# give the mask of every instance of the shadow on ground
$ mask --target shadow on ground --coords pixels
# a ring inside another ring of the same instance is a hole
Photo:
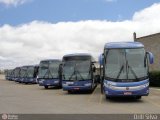
[[[142,103],[144,101],[141,99],[137,99],[133,97],[115,97],[111,98],[105,100],[113,103],[136,103],[134,102],[138,103]]]

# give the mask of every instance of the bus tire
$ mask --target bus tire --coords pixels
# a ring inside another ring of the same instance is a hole
[[[48,89],[48,86],[44,86],[45,89]]]
[[[135,99],[137,99],[137,100],[141,99],[141,96],[136,96]]]
[[[110,97],[106,95],[106,99],[110,99],[112,97]]]
[[[68,94],[72,94],[72,91],[70,90],[68,90]]]
[[[88,93],[91,93],[89,94],[93,93],[94,89],[90,89],[89,91],[88,89]]]

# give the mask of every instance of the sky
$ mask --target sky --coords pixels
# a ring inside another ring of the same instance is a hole
[[[6,69],[13,68],[17,66],[28,65],[33,64],[37,64],[44,59],[57,58],[61,59],[64,54],[85,52],[90,53],[97,59],[99,55],[103,50],[104,44],[108,42],[127,41],[133,41],[133,32],[136,32],[138,37],[160,32],[160,23],[159,25],[160,17],[159,13],[160,9],[160,0],[0,0],[0,69]]]

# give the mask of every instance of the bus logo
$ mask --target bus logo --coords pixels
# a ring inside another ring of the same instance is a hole
[[[129,87],[126,87],[126,90],[129,90]]]
[[[3,120],[7,120],[8,119],[8,115],[6,114],[2,114],[2,118]]]

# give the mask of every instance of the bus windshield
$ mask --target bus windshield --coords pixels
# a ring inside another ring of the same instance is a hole
[[[63,66],[63,80],[82,80],[91,79],[90,66],[90,60],[69,60],[65,61],[65,62]]]
[[[42,61],[40,64],[38,77],[41,78],[59,78],[59,74],[58,73],[59,69],[59,65],[62,63],[59,61]]]
[[[148,77],[148,66],[147,62],[144,48],[140,48],[136,49],[110,49],[106,50],[105,55],[106,56],[105,61],[105,78],[108,79],[121,82],[128,82],[139,81],[145,77]]]
[[[27,68],[25,67],[26,68],[21,68],[20,73],[20,77],[27,77]]]
[[[27,77],[32,78],[34,77],[34,71],[35,73],[34,68],[34,66],[30,66],[29,68],[28,66],[27,73]]]
[[[14,75],[15,73],[15,77],[19,77],[20,75],[20,68],[16,68],[15,71]]]

